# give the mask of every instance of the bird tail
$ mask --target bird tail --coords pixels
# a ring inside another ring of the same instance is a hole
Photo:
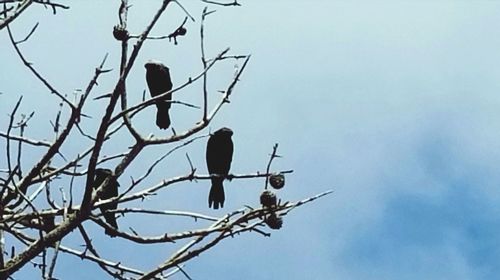
[[[170,121],[169,112],[170,104],[164,103],[158,103],[157,106],[157,111],[156,122],[157,126],[161,129],[166,129],[170,126],[171,122]]]
[[[118,229],[118,227],[115,215],[114,213],[106,213],[105,212],[104,217],[107,223],[111,226],[116,229]],[[114,233],[115,232],[108,229],[106,229],[105,232],[105,234],[111,236],[109,237],[114,237],[117,235]]]
[[[223,186],[223,182],[224,178],[212,178],[212,185],[209,194],[209,201],[208,199],[209,204],[209,208],[211,208],[213,203],[213,209],[218,209],[220,204],[221,209],[222,207],[223,209],[225,198],[224,190]]]

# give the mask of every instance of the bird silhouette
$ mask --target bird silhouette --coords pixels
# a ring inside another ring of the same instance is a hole
[[[93,188],[96,189],[109,177],[109,183],[105,186],[100,195],[100,199],[103,200],[118,196],[118,190],[119,184],[116,179],[113,175],[111,169],[103,169],[99,168],[95,170],[95,178],[93,184]],[[111,210],[117,209],[118,203],[114,202],[99,207],[100,208],[107,223],[116,229],[118,229],[115,213],[110,213],[106,211]],[[104,233],[112,237],[116,237],[116,234],[107,228]]]
[[[223,183],[229,172],[231,165],[233,153],[233,143],[231,137],[234,132],[230,129],[225,127],[218,130],[210,136],[207,143],[206,156],[206,161],[209,174],[218,176],[211,177],[212,183],[208,199],[209,207],[211,208],[213,203],[213,208],[217,209],[224,206],[225,197]]]
[[[171,90],[173,85],[171,80],[169,68],[160,62],[150,60],[145,64],[146,72],[146,79],[151,96],[154,97]],[[156,122],[157,126],[161,129],[167,129],[171,123],[169,114],[169,110],[172,104],[167,101],[171,101],[171,94],[168,94],[165,98],[156,102],[157,110]]]

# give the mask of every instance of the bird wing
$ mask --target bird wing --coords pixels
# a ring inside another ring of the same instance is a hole
[[[146,78],[148,86],[151,96],[156,96],[172,89],[172,84],[170,75],[169,70],[166,66],[161,65],[159,68],[152,69],[148,69],[146,73]]]

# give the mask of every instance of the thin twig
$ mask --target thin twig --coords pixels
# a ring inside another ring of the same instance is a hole
[[[11,30],[8,24],[7,26],[8,34],[11,42],[18,55],[23,62],[26,67],[49,89],[51,93],[55,94],[63,101],[73,110],[76,110],[75,105],[70,102],[67,98],[58,91],[43,77],[39,73],[32,65],[32,63],[28,62],[20,50],[18,46],[18,44],[14,38]]]
[[[236,0],[232,2],[226,3],[215,1],[205,0],[201,0],[202,2],[215,5],[224,6],[241,6],[241,4],[239,4]]]
[[[20,44],[26,42],[36,30],[39,24],[38,21],[31,30],[23,40],[17,41],[16,40],[15,44]]]
[[[272,161],[277,157],[281,157],[280,156],[276,154],[278,146],[278,143],[277,143],[273,146],[273,150],[267,165],[266,172],[268,175],[270,170],[270,169]],[[265,186],[266,191],[268,186],[269,181],[269,177],[266,177]]]

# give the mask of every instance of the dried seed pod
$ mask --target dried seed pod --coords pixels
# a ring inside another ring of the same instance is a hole
[[[127,30],[124,28],[118,25],[115,25],[113,29],[113,35],[116,40],[120,41],[124,41],[128,39],[129,38],[129,34]]]
[[[178,35],[183,36],[187,33],[187,29],[183,27],[180,27],[177,31]]]
[[[276,195],[272,192],[268,190],[267,190],[263,192],[262,193],[260,197],[260,203],[265,207],[272,207],[276,205],[277,203],[277,199]]]
[[[275,214],[276,213],[272,213],[264,220],[267,225],[272,229],[277,230],[281,228],[283,223],[283,219]]]
[[[285,179],[284,175],[280,173],[281,174],[273,174],[269,177],[269,181],[271,186],[276,189],[282,189],[285,184]]]

